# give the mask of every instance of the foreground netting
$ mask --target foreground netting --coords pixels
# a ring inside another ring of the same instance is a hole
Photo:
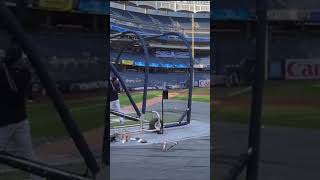
[[[27,159],[11,155],[5,152],[0,152],[0,163],[2,163],[10,166],[33,174],[51,179],[95,179],[100,170],[100,168],[80,130],[77,124],[65,103],[53,80],[49,74],[46,66],[41,60],[41,55],[30,37],[25,33],[23,28],[17,19],[5,5],[3,0],[0,0],[0,20],[11,35],[15,37],[20,43],[22,48],[26,54],[45,89],[48,95],[51,99],[65,127],[85,162],[88,170],[82,174],[79,173],[67,172],[63,170],[48,166],[45,164]]]
[[[264,0],[261,1],[257,0],[256,3],[257,24],[256,45],[256,58],[253,79],[252,88],[252,92],[249,127],[248,144],[247,150],[236,157],[232,157],[236,162],[232,164],[232,167],[228,170],[227,174],[222,179],[229,180],[235,180],[239,178],[240,174],[246,169],[245,175],[247,180],[258,180],[258,175],[260,152],[260,139],[261,123],[263,92],[265,76],[265,64],[267,56],[267,33],[268,25],[267,20],[266,1]],[[216,147],[217,149],[216,144],[213,144],[213,151]],[[224,163],[231,163],[229,158],[229,161]],[[213,155],[217,154],[214,150]],[[213,159],[214,163],[217,159]]]

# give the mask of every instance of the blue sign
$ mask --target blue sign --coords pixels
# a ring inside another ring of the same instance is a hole
[[[242,9],[235,9],[237,10],[231,9],[217,9],[219,10],[215,10],[212,12],[212,16],[213,20],[249,20],[250,18],[250,12],[248,10]]]
[[[109,2],[104,0],[79,0],[79,10],[85,12],[90,13],[101,14],[105,15],[110,14],[109,11]]]
[[[163,66],[161,67],[168,68],[173,68],[175,66],[172,64],[166,63],[161,65]]]
[[[188,68],[188,65],[186,64],[175,64],[175,67],[178,68]]]
[[[151,63],[150,62],[149,67],[160,67],[160,64],[156,63]]]
[[[145,66],[145,63],[141,61],[135,61],[134,64],[136,66]]]
[[[309,20],[312,21],[316,21],[314,22],[319,21],[320,23],[320,11],[314,11],[310,12],[310,15]]]

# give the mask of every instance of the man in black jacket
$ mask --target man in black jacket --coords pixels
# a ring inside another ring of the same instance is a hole
[[[10,47],[7,49],[5,58],[0,61],[0,122],[0,150],[5,151],[11,154],[30,159],[35,160],[35,155],[32,146],[29,122],[27,119],[26,104],[26,94],[28,87],[30,83],[31,76],[29,71],[26,65],[23,61],[22,56],[23,52],[17,43],[13,41]],[[43,179],[35,176],[31,179]]]
[[[120,112],[121,110],[120,103],[119,99],[118,94],[120,91],[120,84],[118,79],[114,76],[113,75],[110,81],[110,88],[111,86],[110,95],[110,109]],[[124,120],[121,116],[120,119],[120,124],[124,125]]]

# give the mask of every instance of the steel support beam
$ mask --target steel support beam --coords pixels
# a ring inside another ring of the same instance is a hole
[[[263,91],[265,78],[264,79],[265,71],[265,63],[267,52],[267,29],[268,25],[267,18],[267,0],[256,0],[257,27],[256,38],[256,63],[254,75],[254,79],[252,87],[252,98],[251,107],[250,122],[248,142],[248,149],[252,148],[252,154],[248,162],[247,169],[247,175],[246,180],[258,180],[259,161],[260,151],[261,118],[262,114],[263,95]]]
[[[48,73],[48,69],[41,59],[41,55],[30,37],[25,33],[23,28],[17,19],[11,11],[7,8],[2,0],[0,0],[0,19],[11,35],[12,34],[19,41],[22,48],[27,55],[38,76],[46,91],[48,95],[51,99],[65,126],[70,136],[73,140],[82,157],[83,157],[85,161],[87,166],[90,170],[93,175],[95,175],[99,172],[99,168],[97,163],[84,138],[76,122],[64,102],[62,97],[60,93],[57,89],[56,85],[52,78]]]

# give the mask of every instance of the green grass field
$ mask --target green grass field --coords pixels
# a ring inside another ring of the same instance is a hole
[[[27,105],[29,118],[31,126],[32,134],[35,137],[51,137],[62,136],[67,134],[67,133],[59,117],[52,104],[41,103],[41,104],[36,103],[32,103]],[[75,119],[78,123],[82,131],[86,131],[94,128],[101,127],[103,123],[105,111],[105,98],[101,96],[99,97],[86,98],[81,100],[72,100],[66,101],[67,106],[69,107]]]
[[[119,96],[119,99],[121,103],[121,106],[126,106],[130,105],[130,102],[128,98],[125,93],[121,93]],[[147,95],[147,99],[150,99],[161,96],[162,95],[162,91],[155,90],[153,91],[148,91]],[[131,94],[133,100],[137,103],[142,102],[143,94],[143,92],[135,92]]]
[[[208,102],[209,104],[210,100],[210,89],[208,88],[194,88],[193,91],[193,95],[192,99],[193,101],[202,102]],[[179,96],[173,97],[173,99],[178,100],[182,100],[186,101],[188,99],[188,95],[187,93],[182,96]]]
[[[170,113],[172,114],[165,113],[164,116],[165,123],[176,122],[181,115],[180,114],[176,114]],[[120,126],[119,119],[118,117],[111,117],[111,119],[115,119],[114,123],[112,120],[111,124],[111,127],[115,128],[116,127]],[[140,123],[141,122],[130,121],[126,121],[125,125],[139,125]],[[148,112],[146,112],[145,119],[147,120],[151,120],[152,118],[152,113]],[[135,117],[135,114],[130,114],[134,117]]]
[[[200,96],[194,95],[192,98],[193,101],[202,102],[208,102],[209,104],[210,100],[210,96]],[[186,96],[178,96],[180,97],[175,97],[172,99],[179,100],[183,100],[185,101],[189,98]]]
[[[320,105],[320,94],[320,81],[268,81],[265,85],[264,102],[265,100],[262,118],[262,123],[267,126],[279,126],[301,128],[305,128],[320,129],[320,113],[319,109]],[[222,104],[215,105],[212,112],[212,116],[219,121],[242,123],[248,123],[250,112],[249,100],[250,98],[250,91],[236,96],[223,99],[237,90],[238,91],[242,88],[232,88],[216,87],[214,90],[214,99],[221,100]],[[247,99],[247,103],[243,103],[239,104],[239,99]],[[222,102],[228,102],[225,106]]]
[[[35,137],[57,137],[66,135],[67,133],[59,117],[52,104],[42,103],[32,103],[28,105],[28,113],[31,126],[32,134]],[[95,96],[91,97],[87,97],[82,99],[68,100],[65,102],[70,109],[75,119],[78,123],[82,131],[86,131],[100,127],[104,125],[105,114],[105,110],[106,104],[104,96]],[[142,92],[137,92],[132,94],[132,97],[137,103],[142,101]],[[128,98],[122,93],[119,98],[120,98],[122,105],[125,106],[130,104]],[[148,99],[161,95],[161,91],[150,91],[148,94]]]
[[[51,102],[48,100],[49,103],[41,102],[43,103],[29,103],[27,106],[29,118],[31,126],[32,135],[36,138],[43,137],[59,137],[67,135],[65,128]],[[104,96],[91,96],[93,97],[79,98],[71,100],[66,100],[66,104],[70,109],[81,130],[84,132],[90,130],[104,126],[105,112],[105,108],[106,104]],[[132,92],[132,97],[136,103],[142,102],[143,92]],[[125,94],[120,94],[119,98],[122,106],[127,106],[131,104]],[[155,98],[162,95],[162,91],[148,91],[147,99]],[[194,93],[198,93],[209,92],[209,90],[199,89],[195,89]],[[176,117],[165,117],[169,121]],[[194,101],[198,100],[200,101],[203,99],[197,99],[195,95]],[[209,98],[205,99],[208,103]]]
[[[210,90],[207,88],[195,88],[193,91],[194,96],[193,97],[193,101],[204,102],[209,102],[210,100]],[[165,122],[175,122],[182,115],[178,113],[177,114],[169,113],[171,114],[166,113],[164,116]],[[125,106],[130,105],[130,103],[126,95],[122,93],[119,97],[121,104],[121,106]],[[154,90],[156,91],[149,91],[148,94],[148,99],[150,99],[156,97],[161,97],[162,95],[162,91]],[[136,103],[141,102],[143,93],[141,92],[136,92],[132,94],[132,97]],[[172,99],[179,100],[187,100],[187,94],[183,94],[172,98]],[[139,124],[138,122],[128,121],[127,120],[126,125],[132,125]],[[112,126],[115,127],[119,126],[119,122],[112,122]],[[146,113],[146,119],[151,119],[152,114]],[[169,94],[171,92],[175,92],[175,90],[169,90]],[[201,97],[200,95],[196,94],[201,94]],[[131,115],[135,116],[134,114]]]

